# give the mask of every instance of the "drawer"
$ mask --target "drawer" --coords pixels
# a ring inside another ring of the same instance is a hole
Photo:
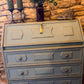
[[[66,76],[64,75],[69,76],[70,76],[74,74],[76,74],[78,77],[80,74],[81,69],[80,65],[76,65],[72,64],[74,65],[67,65],[69,66],[65,65],[61,65],[59,66],[53,65],[49,65],[45,66],[47,65],[43,66],[36,66],[32,68],[30,67],[31,68],[25,67],[13,68],[9,68],[8,70],[9,74],[9,78],[14,78],[14,79],[18,78],[22,79],[25,78],[23,79],[28,78],[29,79],[36,78],[40,78],[38,77],[42,78],[46,77],[50,76],[48,77],[57,76]]]
[[[27,52],[23,51],[25,52],[20,52],[7,54],[5,55],[6,63],[11,65],[15,64],[13,65],[17,64],[17,65],[21,63],[21,65],[25,63],[32,63],[32,64],[39,61],[42,62],[42,61],[45,62],[43,61],[47,62],[51,62],[49,61],[55,62],[53,61],[63,62],[67,62],[68,59],[68,61],[73,60],[74,63],[74,60],[77,60],[75,59],[80,60],[81,59],[82,51],[82,49],[80,48],[71,48],[69,49],[52,49],[46,50],[48,49],[44,50],[35,50],[34,52],[30,51]]]
[[[29,81],[25,82],[21,81],[14,81],[9,84],[81,84],[81,80],[79,79],[47,79],[45,80],[41,80]]]

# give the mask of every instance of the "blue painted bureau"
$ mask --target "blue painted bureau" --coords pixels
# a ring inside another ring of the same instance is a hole
[[[82,84],[83,65],[83,36],[81,27],[80,22],[79,20],[67,20],[63,21],[53,21],[35,22],[24,23],[12,24],[5,24],[4,27],[3,35],[2,40],[2,52],[4,60],[6,74],[7,76],[8,84]]]

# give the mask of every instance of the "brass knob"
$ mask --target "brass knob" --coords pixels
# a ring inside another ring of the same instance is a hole
[[[70,70],[66,69],[65,72],[68,72]]]
[[[21,62],[22,58],[22,57],[20,57],[19,59]]]
[[[24,72],[21,72],[21,75],[24,75]]]
[[[67,59],[69,56],[69,54],[64,55],[66,56]]]

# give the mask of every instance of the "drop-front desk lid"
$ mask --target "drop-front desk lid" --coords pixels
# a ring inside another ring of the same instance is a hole
[[[3,46],[6,47],[17,46],[32,45],[48,44],[61,43],[77,42],[82,42],[83,40],[82,30],[80,24],[79,20],[66,20],[64,21],[52,21],[36,22],[23,23],[13,24],[5,24],[3,36]]]

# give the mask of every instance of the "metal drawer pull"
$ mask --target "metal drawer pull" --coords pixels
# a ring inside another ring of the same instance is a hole
[[[29,71],[25,69],[23,70],[17,70],[18,77],[19,76],[27,76],[29,72]]]
[[[71,73],[72,71],[72,67],[61,67],[61,72],[64,73]]]
[[[16,55],[15,60],[16,58],[16,62],[23,62],[27,61],[27,55],[23,54],[22,55],[20,54],[21,55]]]
[[[67,59],[69,56],[69,54],[64,55],[66,56]]]
[[[69,72],[68,68],[67,70],[66,68],[65,72]]]
[[[61,56],[62,59],[72,59],[73,57],[73,52],[61,52],[60,56]]]
[[[21,72],[21,75],[24,75],[24,72]]]
[[[22,61],[23,58],[21,57],[20,56],[19,61]]]

